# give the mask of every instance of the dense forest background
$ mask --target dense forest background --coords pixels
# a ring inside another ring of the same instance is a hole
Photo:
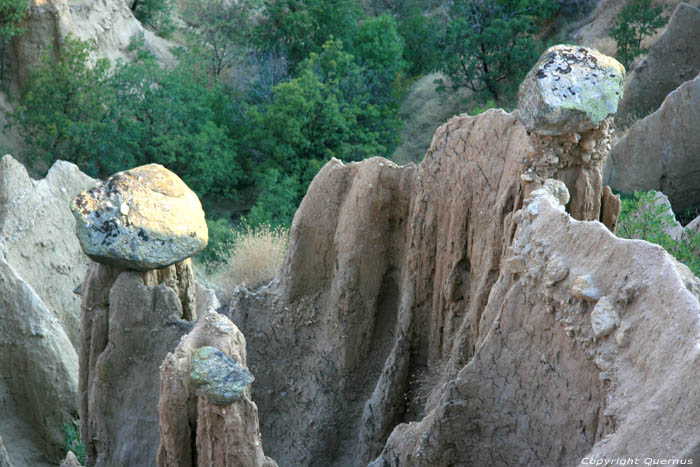
[[[348,163],[377,155],[403,162],[419,162],[435,127],[455,112],[477,113],[491,107],[514,108],[517,98],[517,86],[547,45],[569,41],[569,26],[584,17],[595,3],[589,0],[246,0],[132,0],[131,9],[145,26],[174,43],[175,63],[165,65],[144,47],[143,40],[132,40],[130,61],[91,60],[91,44],[67,36],[58,55],[46,55],[22,88],[10,120],[20,130],[27,143],[26,161],[44,166],[59,158],[77,163],[84,172],[101,178],[137,165],[157,162],[176,172],[202,198],[210,227],[211,245],[199,260],[218,261],[233,226],[288,226],[308,186],[319,169],[333,156]],[[22,30],[4,28],[23,13],[27,0],[1,0],[2,44]],[[433,114],[416,104],[422,93],[436,93],[450,115]]]

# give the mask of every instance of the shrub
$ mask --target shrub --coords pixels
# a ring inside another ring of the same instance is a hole
[[[700,277],[700,232],[686,232],[680,240],[674,239],[668,232],[673,225],[675,220],[673,215],[664,204],[657,204],[656,192],[652,190],[648,192],[635,192],[631,198],[622,198],[621,209],[616,230],[617,235],[624,238],[645,240],[660,245],[681,262],[688,266],[694,274]]]
[[[232,238],[226,247],[227,260],[218,266],[217,271],[213,278],[215,282],[230,290],[239,284],[249,288],[254,288],[274,278],[280,266],[286,251],[289,233],[287,229],[280,227],[273,228],[264,224],[252,226],[245,222],[232,232]]]
[[[628,69],[634,58],[643,53],[648,52],[648,49],[642,48],[641,43],[644,37],[652,34],[654,30],[665,25],[669,21],[667,17],[661,16],[662,6],[651,7],[651,0],[631,0],[627,6],[618,14],[610,31],[611,36],[617,41],[617,56],[626,68]]]
[[[80,438],[79,432],[75,425],[70,423],[65,423],[62,428],[62,432],[64,433],[64,450],[66,454],[70,451],[74,453],[81,465],[85,465],[86,457],[86,453],[83,441]]]

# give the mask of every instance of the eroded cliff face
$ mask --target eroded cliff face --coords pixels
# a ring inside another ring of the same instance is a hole
[[[46,51],[57,55],[58,46],[68,34],[83,40],[91,41],[95,47],[95,56],[109,58],[113,60],[128,58],[128,47],[132,40],[143,36],[145,47],[166,63],[174,60],[169,50],[170,43],[143,28],[133,15],[126,2],[119,0],[31,0],[30,12],[22,25],[25,29],[24,33],[13,40],[14,58],[13,64],[20,86],[24,83],[31,68],[40,61],[41,55]]]
[[[625,445],[653,458],[691,456],[698,449],[691,421],[697,418],[697,391],[667,381],[688,382],[697,373],[698,281],[659,247],[643,242],[617,239],[612,233],[620,201],[602,186],[602,164],[609,148],[609,112],[593,129],[554,136],[529,134],[515,114],[493,109],[476,117],[456,116],[437,131],[423,163],[401,167],[379,158],[346,165],[331,160],[313,181],[293,222],[289,252],[275,282],[254,291],[238,288],[227,312],[247,337],[249,366],[258,379],[252,393],[260,409],[260,425],[267,453],[283,465],[481,465],[576,465],[585,456],[625,456]],[[671,443],[663,441],[675,430],[680,432]],[[551,154],[570,158],[552,162]],[[664,409],[673,416],[661,420]]]

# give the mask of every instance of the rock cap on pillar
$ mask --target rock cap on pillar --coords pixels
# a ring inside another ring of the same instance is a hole
[[[208,241],[208,231],[202,206],[197,196],[177,175],[158,164],[149,164],[118,173],[91,189],[82,192],[71,202],[71,209],[77,221],[76,232],[84,253],[94,261],[140,271],[160,269],[184,260],[205,248]]]
[[[622,97],[625,79],[625,69],[618,61],[591,48],[567,45],[556,45],[546,50],[528,74],[519,89],[518,115],[525,128],[538,134],[547,135],[560,135],[587,131],[598,127],[604,119],[616,113],[618,104]]]

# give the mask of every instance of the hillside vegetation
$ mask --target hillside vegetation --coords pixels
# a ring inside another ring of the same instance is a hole
[[[538,0],[457,0],[451,3],[429,0],[263,0],[186,0],[176,3],[169,0],[136,0],[129,5],[143,25],[177,42],[177,65],[165,69],[140,40],[132,40],[130,61],[90,60],[92,45],[68,35],[60,46],[60,55],[49,54],[32,70],[11,120],[24,137],[29,149],[24,157],[41,167],[57,158],[74,162],[90,175],[103,178],[115,172],[146,163],[160,163],[179,174],[203,200],[210,220],[217,235],[201,261],[221,261],[223,249],[217,244],[232,238],[220,228],[245,216],[248,225],[288,226],[309,184],[323,164],[334,157],[348,163],[373,156],[396,157],[398,162],[419,161],[436,126],[453,114],[465,111],[473,113],[492,106],[513,108],[519,82],[554,36],[561,40],[567,24],[582,17],[592,4],[588,1]],[[14,6],[6,20],[11,23],[22,6]]]

